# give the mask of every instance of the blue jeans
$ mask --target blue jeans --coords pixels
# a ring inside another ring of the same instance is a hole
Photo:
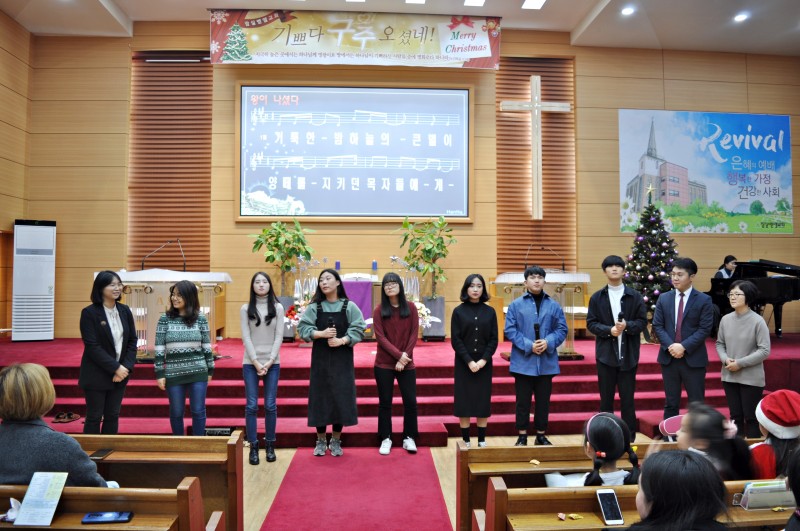
[[[254,366],[246,363],[243,367],[243,374],[245,386],[246,402],[245,414],[247,439],[250,443],[257,441],[257,424],[259,379],[263,380],[264,386],[265,432],[265,441],[273,443],[276,439],[276,432],[277,410],[276,399],[280,370],[280,364],[273,364],[265,376],[259,376]]]
[[[170,423],[173,435],[184,435],[184,415],[186,395],[188,391],[192,421],[192,429],[193,435],[201,436],[205,435],[206,419],[206,408],[205,404],[208,381],[203,381],[184,384],[168,385],[166,388],[169,400],[169,407]]]

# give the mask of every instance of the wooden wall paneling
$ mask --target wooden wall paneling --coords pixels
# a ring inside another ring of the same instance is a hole
[[[800,143],[800,115],[791,115],[790,118],[790,126],[792,141],[795,145],[796,144]]]
[[[220,166],[233,168],[235,162],[234,158],[239,153],[234,143],[235,138],[233,134],[212,134],[211,155],[212,153],[212,166],[218,167]]]
[[[13,232],[10,230],[0,230],[0,328],[7,329],[11,329],[11,308],[12,294]]]
[[[600,237],[614,234],[614,232],[619,232],[620,212],[619,202],[610,204],[606,203],[581,203],[581,209],[577,221],[577,234],[582,237],[589,236]]]
[[[501,45],[512,44],[540,45],[545,44],[552,44],[561,45],[568,48],[570,47],[570,37],[569,33],[563,32],[541,31],[524,31],[504,28],[502,31]],[[502,48],[501,55],[508,55],[506,49]]]
[[[674,80],[712,81],[727,82],[747,82],[747,58],[746,54],[701,52],[691,51],[663,50],[664,78]]]
[[[127,101],[130,90],[130,70],[126,68],[107,68],[97,67],[91,68],[87,66],[80,68],[37,68],[33,73],[34,81],[30,100],[68,101]]]
[[[31,42],[31,35],[26,29],[0,10],[0,49],[5,50],[21,60],[26,64],[30,64]]]
[[[667,109],[713,112],[747,112],[748,108],[747,94],[749,89],[745,83],[736,83],[705,81],[668,80],[664,80],[665,104]]]
[[[24,95],[16,92],[0,84],[0,122],[23,131],[28,130],[28,123],[29,101]]]
[[[33,219],[54,219],[57,223],[57,233],[94,234],[98,233],[117,234],[123,239],[127,231],[126,222],[125,201],[80,201],[76,200],[66,201],[55,200],[51,201],[29,200],[28,215]]]
[[[127,100],[117,101],[107,101],[87,100],[85,101],[38,101],[32,106],[30,131],[35,134],[40,133],[56,133],[79,134],[95,133],[112,134],[128,134],[129,103]]]
[[[595,47],[581,47],[576,54],[576,67],[582,76],[624,78],[628,79],[634,77],[640,80],[645,79],[661,79],[664,73],[662,55],[662,51],[653,49],[614,49]]]
[[[25,167],[24,162],[17,162],[4,158],[0,158],[0,195],[4,195],[12,198],[23,199],[25,196]]]
[[[140,36],[136,35],[131,42],[131,50],[135,52],[138,51],[151,51],[167,50],[172,51],[176,50],[187,51],[207,51],[209,48],[209,35],[195,36],[191,35],[185,36]]]
[[[36,69],[62,69],[75,70],[107,69],[111,72],[119,68],[129,68],[131,52],[129,38],[91,37],[74,37],[34,36],[33,58],[32,66]],[[38,86],[41,82],[35,79],[33,85]]]
[[[235,104],[233,100],[219,100],[215,99],[213,103],[212,117],[213,115],[212,134],[219,135],[235,135],[235,129]]]
[[[26,136],[25,131],[4,122],[0,122],[0,159],[4,159],[21,164],[25,164],[26,144]]]
[[[798,95],[799,86],[785,84],[785,85],[754,83],[748,84],[748,109],[750,113],[788,114],[795,115],[800,114],[800,99]]]
[[[612,172],[586,171],[577,173],[577,193],[578,203],[595,203],[619,205],[619,172]]]
[[[89,301],[62,301],[57,303],[54,321],[54,334],[56,338],[80,338],[79,322],[82,309],[88,305]],[[36,348],[35,343],[32,344],[31,351],[35,356]],[[60,290],[58,284],[55,291]]]
[[[233,167],[217,166],[212,166],[211,193],[212,204],[216,201],[225,201],[233,203],[235,196],[238,178]],[[230,206],[230,216],[235,216],[235,206]]]
[[[20,57],[9,51],[4,49],[0,49],[0,86],[4,86],[20,95],[25,95],[29,93],[30,75],[30,69],[27,56]]]
[[[39,166],[29,168],[28,177],[28,192],[31,197],[41,201],[61,201],[114,202],[127,201],[127,167],[121,164],[116,166],[64,167]]]
[[[474,169],[491,170],[495,170],[497,158],[495,137],[481,137],[475,136],[473,140],[474,154]]]
[[[746,55],[747,71],[747,82],[757,84],[784,85],[800,85],[800,57],[784,56],[772,56],[752,54]]]
[[[143,36],[204,36],[208,39],[209,31],[209,21],[138,21],[134,23],[134,39]],[[161,46],[157,49],[162,50],[168,49]],[[208,40],[205,45],[208,47]]]
[[[583,139],[593,139],[618,140],[618,109],[614,108],[587,108],[581,108],[576,111],[576,137],[578,140]]]
[[[94,166],[110,167],[117,166],[125,166],[127,162],[128,137],[124,134],[65,134],[43,134],[31,135],[31,148],[30,153],[31,167],[38,166],[52,166],[56,167],[73,166],[89,167]]]
[[[1,194],[0,195],[0,230],[13,230],[14,219],[20,219],[25,217],[25,201],[21,198],[13,197]]]
[[[88,233],[84,234],[66,233],[61,233],[57,228],[56,268],[84,268],[98,271],[98,264],[123,264],[124,260],[126,245],[125,239],[114,233]],[[57,307],[56,312],[60,312]]]
[[[618,140],[606,140],[584,139],[579,142],[577,152],[577,161],[576,166],[578,172],[619,171],[619,149]]]
[[[107,269],[117,271],[125,267],[123,262],[115,263],[107,261],[97,263],[94,267],[88,268],[78,267],[58,268],[56,272],[56,289],[55,298],[57,304],[63,301],[68,302],[78,302],[85,301],[85,305],[91,304],[90,295],[94,278],[94,273],[100,271]]]
[[[621,108],[638,109],[663,109],[665,100],[663,80],[657,79],[594,77],[584,76],[579,71],[576,77],[576,102],[579,107],[596,107],[617,109]]]

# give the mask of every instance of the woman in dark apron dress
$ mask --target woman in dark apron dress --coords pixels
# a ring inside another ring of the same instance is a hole
[[[363,339],[365,324],[362,313],[357,306],[348,300],[338,272],[332,269],[325,269],[320,273],[316,291],[298,326],[299,336],[306,341],[313,341],[310,372],[308,414],[308,427],[316,427],[317,439],[313,455],[322,457],[329,448],[332,456],[341,456],[343,452],[341,445],[341,433],[344,426],[356,425],[358,421],[357,411],[353,353],[353,346]],[[326,437],[327,427],[332,424],[332,434],[329,444]]]

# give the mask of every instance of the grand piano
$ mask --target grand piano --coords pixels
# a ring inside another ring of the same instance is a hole
[[[759,296],[754,305],[761,312],[766,304],[773,304],[775,323],[775,333],[778,338],[782,336],[782,311],[784,303],[800,299],[800,266],[787,264],[763,259],[746,262],[738,262],[731,278],[727,279],[717,278],[712,278],[710,295],[714,303],[720,310],[720,314],[724,315],[732,311],[727,295],[731,284],[737,280],[747,280],[752,282],[759,288]]]

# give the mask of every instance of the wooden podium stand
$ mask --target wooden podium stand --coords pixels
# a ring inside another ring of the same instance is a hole
[[[546,277],[545,292],[559,302],[565,314],[568,327],[568,334],[566,339],[558,349],[559,357],[567,359],[583,359],[574,349],[575,327],[585,329],[585,321],[588,310],[585,306],[584,298],[591,278],[588,273],[546,270]],[[523,295],[525,291],[523,273],[501,273],[490,283],[494,288],[492,296],[503,300],[503,311],[498,313],[498,320],[501,324],[501,335],[504,326],[505,316],[505,308],[516,298]]]
[[[132,310],[137,330],[138,346],[137,361],[148,362],[154,358],[154,343],[156,327],[159,318],[169,306],[169,288],[180,280],[189,280],[197,285],[200,302],[200,310],[208,319],[212,345],[216,342],[217,331],[225,327],[225,292],[224,285],[233,281],[227,272],[187,272],[159,269],[148,269],[139,271],[120,270],[118,274],[126,287],[124,301]]]

